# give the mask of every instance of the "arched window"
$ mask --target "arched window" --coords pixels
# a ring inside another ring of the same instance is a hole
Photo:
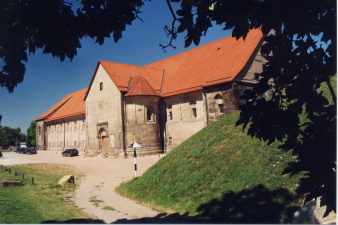
[[[152,106],[147,106],[147,121],[155,121],[155,117],[154,110]]]
[[[189,105],[190,105],[192,112],[192,117],[195,118],[197,117],[197,115],[196,102],[197,101],[194,100],[190,101]]]
[[[219,115],[220,114],[223,114],[224,112],[224,101],[221,95],[217,94],[214,99],[215,99],[215,104],[218,110]]]
[[[168,105],[168,116],[169,120],[173,120],[172,106],[173,105]]]

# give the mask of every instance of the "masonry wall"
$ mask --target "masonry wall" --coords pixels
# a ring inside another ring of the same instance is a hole
[[[119,154],[119,152],[123,150],[123,140],[122,117],[122,106],[121,93],[104,69],[100,64],[99,66],[90,87],[88,95],[86,99],[87,131],[87,145],[86,154],[91,155],[103,154],[108,155],[114,155]],[[107,139],[107,149],[105,152],[103,148],[102,138],[103,132]]]
[[[65,119],[48,122],[45,123],[46,129],[46,143],[45,150],[51,150],[62,151],[66,149],[72,148],[76,148],[80,151],[84,151],[86,146],[86,132],[85,115],[80,115],[82,116],[70,117]]]
[[[36,126],[36,146],[38,150],[44,150],[46,149],[46,145],[45,141],[46,139],[45,126],[45,122],[43,121],[37,121]]]
[[[124,98],[125,106],[124,113],[125,111],[125,146],[127,146],[127,150],[132,151],[132,148],[128,147],[135,141],[142,146],[139,151],[145,154],[153,153],[158,152],[162,152],[161,148],[160,139],[159,114],[158,105],[160,97],[147,96],[143,97],[142,96],[134,97],[130,96]]]
[[[194,93],[183,94],[176,96],[169,97],[164,100],[166,107],[166,116],[165,143],[165,149],[167,153],[172,149],[180,144],[188,138],[203,128],[207,125],[206,114],[206,107],[202,92],[192,92]]]

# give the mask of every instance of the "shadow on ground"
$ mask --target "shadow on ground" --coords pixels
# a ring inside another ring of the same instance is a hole
[[[72,219],[70,220],[63,221],[59,221],[51,220],[42,222],[41,224],[105,224],[103,220],[91,219]]]
[[[222,199],[214,199],[198,207],[199,216],[189,216],[188,213],[181,215],[177,213],[173,214],[158,214],[156,217],[148,218],[133,219],[129,220],[125,219],[118,220],[114,223],[195,223],[228,223],[235,224],[240,223],[244,224],[249,223],[267,223],[271,224],[282,223],[287,223],[291,221],[294,213],[299,207],[294,204],[297,197],[286,189],[282,188],[270,191],[264,185],[258,185],[250,189],[243,190],[237,193],[233,192],[230,192],[223,195]]]
[[[229,223],[233,224],[238,223],[246,224],[247,223],[266,223],[273,224],[290,222],[294,213],[298,208],[300,206],[295,206],[296,196],[286,189],[282,188],[275,190],[268,190],[264,185],[257,185],[251,189],[247,189],[239,192],[229,192],[223,195],[222,199],[214,199],[198,207],[199,216],[189,216],[189,213],[182,214],[176,213],[173,214],[161,213],[154,217],[147,217],[135,219],[120,219],[114,222],[120,224],[134,224],[138,223],[145,224],[159,224],[170,223],[174,224],[191,223],[195,224],[204,223]],[[44,223],[105,223],[100,220],[84,220],[74,220],[61,222],[47,221]]]

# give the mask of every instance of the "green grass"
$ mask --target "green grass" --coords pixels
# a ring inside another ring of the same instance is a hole
[[[103,200],[99,200],[98,201],[97,196],[92,197],[90,198],[90,202],[96,207],[99,207],[100,203],[101,203],[105,202]]]
[[[288,153],[280,151],[277,147],[280,143],[276,142],[270,145],[246,135],[240,128],[233,125],[239,116],[237,111],[213,123],[190,138],[171,152],[141,176],[119,186],[117,190],[122,194],[142,202],[183,213],[187,212],[192,216],[198,215],[205,219],[218,219],[223,210],[230,210],[222,207],[229,199],[243,201],[242,193],[261,194],[263,199],[270,195],[278,192],[278,196],[271,196],[265,201],[272,201],[275,206],[278,202],[278,207],[284,207],[285,212],[281,214],[276,222],[283,222],[287,216],[287,208],[299,203],[295,195],[295,190],[300,176],[280,176],[292,156]],[[215,208],[213,212],[206,212],[206,206]],[[231,220],[227,222],[246,222]],[[208,205],[214,201],[215,205]],[[289,198],[286,200],[282,197]]]
[[[0,188],[0,223],[15,223],[19,224],[24,223],[40,223],[48,221],[56,222],[60,222],[77,219],[89,218],[89,216],[83,213],[71,200],[76,187],[75,185],[71,185],[59,186],[57,183],[64,175],[71,174],[75,176],[76,179],[80,174],[76,174],[73,167],[65,165],[51,164],[27,164],[25,165],[7,166],[7,168],[11,168],[12,173],[11,174],[0,167],[0,181],[22,181],[24,185],[13,187]],[[31,177],[34,177],[35,184],[31,184]],[[23,181],[21,175],[23,172],[25,176]],[[13,174],[17,171],[17,177]]]
[[[110,206],[105,206],[101,209],[111,211],[116,211],[116,209]]]
[[[162,210],[169,209],[180,213],[185,218],[191,218],[205,222],[238,223],[288,223],[302,202],[303,196],[298,196],[295,191],[301,178],[305,173],[291,176],[281,175],[289,161],[295,160],[291,153],[281,151],[278,147],[282,143],[277,141],[269,145],[264,142],[246,135],[241,128],[234,125],[238,119],[239,112],[234,112],[211,124],[187,140],[168,154],[141,176],[120,185],[116,190],[121,194],[147,205]],[[318,89],[328,100],[331,105],[333,102],[328,87],[325,83]],[[330,80],[336,93],[336,75]],[[303,123],[305,119],[305,114],[300,116]]]

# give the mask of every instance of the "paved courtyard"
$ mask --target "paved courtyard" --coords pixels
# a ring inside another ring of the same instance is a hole
[[[4,157],[0,159],[0,165],[9,165],[33,163],[53,163],[74,165],[77,170],[84,175],[79,181],[75,176],[76,181],[79,185],[74,197],[74,202],[87,213],[97,217],[105,223],[111,223],[115,222],[120,223],[143,223],[147,222],[154,223],[178,222],[170,217],[167,213],[161,213],[136,203],[136,202],[118,195],[114,190],[121,182],[131,180],[134,176],[134,158],[129,158],[125,159],[119,158],[114,159],[102,158],[101,156],[93,157],[85,157],[82,155],[75,157],[62,157],[61,152],[53,151],[40,151],[35,155],[17,154],[13,152],[3,152]],[[156,163],[163,155],[152,155],[152,156],[137,157],[137,175],[140,176],[150,167]],[[93,205],[89,200],[94,198],[103,201],[99,207]],[[102,209],[105,205],[113,208],[116,210],[106,210]]]

